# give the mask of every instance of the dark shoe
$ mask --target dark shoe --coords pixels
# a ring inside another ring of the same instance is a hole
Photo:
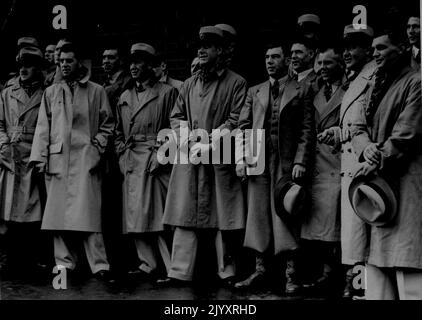
[[[264,281],[264,274],[261,272],[256,271],[252,274],[246,279],[242,281],[235,283],[234,287],[238,289],[246,289],[258,287],[262,285]]]
[[[294,260],[288,260],[287,262],[285,274],[286,277],[285,292],[288,295],[297,295],[300,293],[301,289],[301,285],[297,282],[296,277],[297,279],[297,273]]]
[[[185,281],[173,278],[167,277],[166,278],[160,279],[157,280],[156,283],[158,286],[163,287],[182,287],[186,286],[191,282],[189,281]]]
[[[110,271],[106,270],[100,270],[94,274],[95,278],[106,283],[114,283],[115,281],[115,280],[112,276]]]

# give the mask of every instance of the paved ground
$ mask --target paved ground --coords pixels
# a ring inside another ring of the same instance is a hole
[[[294,300],[303,299],[303,297],[288,297],[284,296],[280,293],[276,293],[271,290],[262,290],[239,291],[235,289],[228,289],[223,287],[216,281],[205,283],[199,283],[186,287],[171,287],[165,288],[157,286],[155,283],[140,279],[130,279],[118,282],[112,285],[104,283],[94,278],[85,278],[87,279],[69,282],[66,290],[54,290],[51,280],[43,279],[28,280],[16,279],[3,279],[0,284],[0,300],[7,300],[31,299],[54,300],[153,300],[252,300]],[[307,297],[306,299],[316,299]]]

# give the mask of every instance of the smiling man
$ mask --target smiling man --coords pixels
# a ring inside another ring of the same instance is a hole
[[[321,78],[324,84],[316,95],[314,100],[317,141],[312,178],[312,200],[310,213],[303,220],[301,231],[301,238],[305,240],[304,244],[310,251],[315,253],[318,258],[316,264],[323,272],[313,281],[314,286],[324,294],[332,294],[335,287],[335,274],[338,274],[341,263],[339,254],[340,244],[340,151],[332,136],[328,135],[326,130],[339,124],[340,108],[345,91],[343,86],[346,80],[342,58],[342,51],[335,47],[329,47],[320,51]],[[316,261],[309,261],[310,264]]]
[[[157,151],[163,141],[159,141],[158,134],[161,130],[170,128],[170,114],[177,97],[177,89],[161,82],[155,76],[153,68],[156,64],[157,58],[155,48],[145,43],[136,43],[131,46],[130,71],[132,79],[127,88],[120,97],[117,107],[117,120],[115,144],[121,171],[124,177],[123,186],[123,233],[129,235],[130,239],[134,242],[139,260],[136,270],[129,270],[134,273],[139,273],[149,277],[157,276],[161,264],[165,266],[165,275],[170,269],[170,257],[169,248],[166,240],[171,234],[170,230],[164,226],[162,222],[168,185],[172,166],[158,164],[157,157]]]
[[[48,88],[44,93],[42,100],[29,163],[45,173],[47,182],[47,199],[42,224],[42,230],[52,230],[54,234],[54,253],[56,265],[71,270],[75,269],[77,260],[73,250],[76,244],[83,244],[91,270],[98,278],[109,280],[109,267],[103,242],[101,222],[101,175],[100,164],[108,139],[113,132],[114,123],[106,93],[102,87],[88,80],[88,71],[80,62],[80,54],[72,44],[66,44],[61,47],[60,59],[61,79]]]
[[[421,79],[419,70],[412,69],[406,49],[406,40],[400,29],[384,30],[373,39],[374,56],[377,66],[373,90],[368,96],[369,104],[366,108],[363,104],[352,128],[352,141],[355,152],[360,162],[356,175],[366,176],[376,173],[388,182],[396,194],[397,206],[396,218],[390,223],[382,227],[370,226],[369,254],[366,261],[367,289],[365,298],[378,300],[385,299],[422,299],[422,214],[422,200],[419,193],[422,188],[422,155],[420,146],[422,142],[421,134],[422,129]]]
[[[292,70],[292,77],[299,83],[306,82],[311,88],[315,93],[319,90],[318,85],[316,72],[314,70],[314,63],[316,56],[316,45],[314,40],[303,37],[299,37],[293,41],[291,48],[291,57],[290,62]]]
[[[214,235],[218,262],[218,275],[227,284],[232,284],[235,272],[232,247],[233,241],[228,241],[235,231],[245,228],[245,208],[241,182],[235,173],[235,165],[233,160],[230,164],[221,163],[210,164],[201,163],[175,164],[171,175],[163,222],[175,227],[171,265],[168,275],[170,279],[192,281],[198,244],[198,236],[202,230]],[[201,27],[199,33],[198,54],[200,71],[184,82],[171,115],[171,127],[177,131],[183,127],[189,130],[203,129],[211,136],[213,129],[232,131],[237,127],[237,121],[246,97],[247,85],[245,79],[221,65],[223,38],[222,31],[214,26]],[[213,136],[210,140],[198,142],[191,149],[192,153],[198,152],[206,156],[213,148],[219,148],[220,136]],[[221,152],[231,152],[229,149]]]

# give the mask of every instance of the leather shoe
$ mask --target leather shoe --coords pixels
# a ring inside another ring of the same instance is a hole
[[[190,281],[185,281],[173,278],[167,277],[166,278],[160,279],[157,280],[156,283],[158,286],[165,287],[182,287],[187,286]]]
[[[111,272],[107,270],[100,270],[94,274],[95,278],[106,283],[114,283],[115,281],[111,275]]]
[[[234,287],[238,289],[247,289],[260,286],[261,285],[262,285],[264,278],[264,274],[261,272],[256,271],[252,274],[246,279],[242,281],[235,283]]]

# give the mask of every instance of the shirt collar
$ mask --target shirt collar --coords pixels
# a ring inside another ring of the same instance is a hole
[[[412,54],[414,58],[416,58],[420,50],[420,49],[415,46],[413,46],[412,49]]]

